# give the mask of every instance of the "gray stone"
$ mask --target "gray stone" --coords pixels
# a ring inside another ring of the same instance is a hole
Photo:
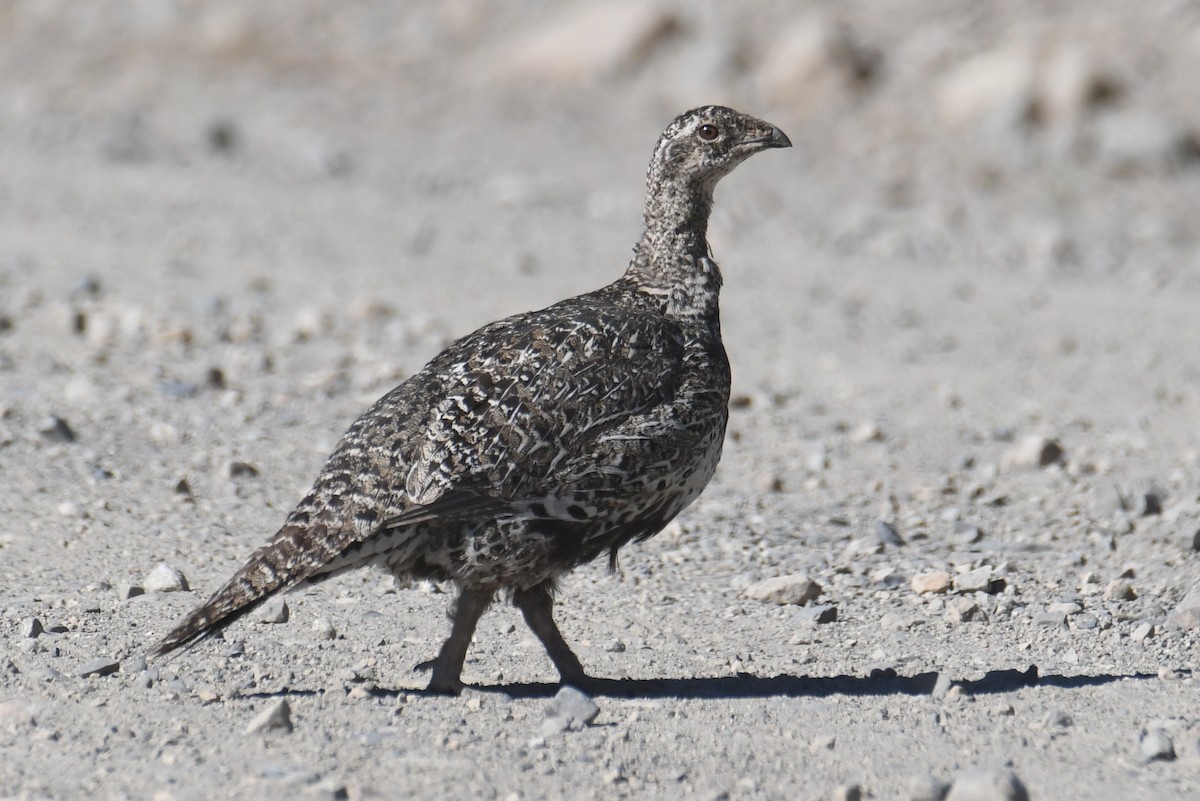
[[[135,597],[143,595],[145,592],[144,587],[127,582],[121,582],[115,587],[118,601],[125,601]]]
[[[1200,552],[1200,527],[1192,531],[1184,534],[1180,539],[1181,546],[1185,552]]]
[[[152,569],[143,581],[142,585],[146,592],[157,593],[188,591],[189,587],[187,580],[183,573],[176,568],[166,563],[162,562]]]
[[[21,638],[36,638],[44,632],[43,626],[40,620],[36,617],[29,617],[22,620],[18,627],[18,633]]]
[[[1130,583],[1124,579],[1118,579],[1111,581],[1106,587],[1103,594],[1104,600],[1113,601],[1129,601],[1136,600],[1138,596]]]
[[[936,679],[930,694],[936,701],[944,698],[950,690],[953,685],[952,679],[945,673],[939,673]]]
[[[953,580],[954,590],[959,593],[994,592],[993,585],[994,581],[992,567],[984,566],[955,576]]]
[[[1043,611],[1034,615],[1033,620],[1033,625],[1041,627],[1060,627],[1066,625],[1066,616],[1061,613],[1047,611]]]
[[[567,685],[561,688],[546,706],[546,719],[541,728],[542,736],[548,736],[569,730],[580,730],[596,718],[600,710],[599,706],[587,695],[575,687]]]
[[[1029,801],[1029,794],[1022,782],[1010,768],[978,768],[962,774],[956,778],[945,801]]]
[[[1153,729],[1143,734],[1140,743],[1140,750],[1142,758],[1146,761],[1170,761],[1175,759],[1176,755],[1173,742],[1170,736],[1160,729]]]
[[[1135,626],[1130,635],[1131,639],[1136,642],[1141,642],[1153,636],[1155,632],[1153,624],[1144,621]]]
[[[987,616],[978,603],[969,598],[954,598],[946,602],[945,620],[950,623],[955,624],[965,622],[987,621]]]
[[[823,590],[822,586],[806,576],[794,574],[765,579],[749,586],[742,594],[745,598],[762,602],[783,605],[805,605],[817,599]]]
[[[1173,627],[1184,629],[1200,629],[1200,585],[1192,589],[1166,618],[1166,624]]]
[[[49,442],[62,443],[74,443],[77,439],[77,435],[68,423],[60,417],[52,416],[42,421],[38,428],[38,433]]]
[[[280,624],[285,623],[289,620],[290,614],[287,604],[281,597],[273,597],[264,602],[254,614],[254,619],[261,623],[272,624]]]
[[[1063,462],[1065,458],[1065,452],[1061,445],[1054,440],[1039,436],[1029,436],[1005,453],[1002,461],[1005,466],[1011,468],[1031,468],[1046,467]]]
[[[1111,482],[1104,482],[1093,487],[1090,493],[1090,507],[1093,516],[1100,519],[1107,519],[1118,513],[1126,511],[1128,507],[1128,502],[1118,486]]]
[[[894,526],[887,522],[882,520],[877,520],[874,525],[874,529],[877,539],[881,544],[893,546],[900,546],[906,544]],[[1197,536],[1200,537],[1200,531]]]
[[[106,676],[120,671],[120,661],[108,658],[101,657],[90,660],[80,667],[78,671],[78,675],[83,678],[98,676]]]
[[[334,640],[337,636],[336,630],[331,622],[324,618],[318,618],[312,622],[311,629],[317,638],[323,640]]]
[[[831,604],[808,606],[807,607],[797,611],[795,618],[797,622],[812,625],[818,625],[832,623],[837,621],[838,617],[837,607]]]
[[[286,699],[279,699],[266,708],[251,720],[244,731],[248,734],[261,733],[272,731],[280,731],[291,732],[293,728],[290,707]]]
[[[977,526],[961,520],[956,520],[953,525],[953,539],[955,544],[961,546],[967,546],[980,542],[984,536],[982,529]]]

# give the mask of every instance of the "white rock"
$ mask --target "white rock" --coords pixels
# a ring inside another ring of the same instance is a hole
[[[1013,771],[1007,768],[984,768],[970,771],[956,778],[950,791],[945,801],[1029,801],[1028,791]]]
[[[247,734],[279,730],[291,732],[293,728],[289,703],[284,699],[280,699],[265,709],[258,715],[250,721],[245,730]]]
[[[145,591],[151,593],[160,593],[184,591],[189,591],[189,586],[187,580],[183,573],[173,566],[164,562],[159,564],[149,572],[143,581],[142,586]]]
[[[263,603],[261,607],[255,612],[254,617],[258,622],[270,624],[279,624],[287,622],[290,615],[288,607],[285,601],[279,597],[275,597],[269,599]]]
[[[743,593],[743,597],[751,600],[782,605],[794,604],[805,605],[817,599],[823,591],[821,585],[806,576],[798,574],[763,579],[751,585]]]
[[[936,102],[939,113],[943,120],[954,125],[985,122],[1006,128],[1019,126],[1029,115],[1034,103],[1035,60],[1033,52],[1027,45],[1021,45],[1003,47],[979,54],[952,69],[941,81],[936,92]]]
[[[544,737],[568,730],[579,730],[593,721],[599,713],[599,708],[590,697],[578,689],[568,685],[561,688],[546,706],[546,718],[540,731]]]
[[[1034,435],[1025,438],[1015,446],[1006,452],[1002,461],[1004,466],[1008,468],[1030,468],[1043,467],[1062,462],[1065,456],[1062,446],[1054,440]]]
[[[912,590],[918,594],[944,593],[949,589],[951,582],[950,574],[945,571],[929,571],[914,575],[911,581]]]
[[[784,28],[768,46],[762,63],[757,70],[763,91],[772,102],[794,108],[805,109],[844,94],[867,83],[877,67],[878,55],[861,46],[853,37],[848,27],[822,16],[811,16],[799,20]]]

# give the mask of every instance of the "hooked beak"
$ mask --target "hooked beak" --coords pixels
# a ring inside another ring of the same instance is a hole
[[[765,148],[787,148],[793,145],[785,133],[777,127],[771,126],[770,132],[765,135],[749,139],[743,140],[741,144],[746,145],[759,145]]]

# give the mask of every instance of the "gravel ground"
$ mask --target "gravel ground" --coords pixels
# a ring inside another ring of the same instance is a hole
[[[541,2],[359,3],[333,14],[317,2],[14,3],[0,16],[0,578],[0,798],[403,798],[1196,799],[1200,790],[1200,140],[1200,9],[1192,2],[998,2],[811,3],[559,5]],[[447,630],[448,589],[358,572],[302,592],[177,659],[147,663],[143,651],[222,581],[277,527],[353,417],[455,337],[497,317],[590,289],[619,276],[638,233],[644,165],[659,130],[681,109],[722,101],[780,125],[797,148],[746,164],[720,187],[710,236],[727,278],[722,311],[736,394],[724,460],[707,494],[657,538],[623,552],[620,573],[592,564],[566,580],[557,613],[565,635],[604,686],[590,698],[558,693],[549,659],[509,606],[483,619],[463,675],[473,687],[460,698],[426,696],[412,666],[434,655]]]

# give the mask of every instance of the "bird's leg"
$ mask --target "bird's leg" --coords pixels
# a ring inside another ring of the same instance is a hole
[[[514,593],[513,604],[521,611],[528,626],[542,643],[558,671],[563,683],[583,687],[591,682],[580,661],[572,651],[563,638],[553,619],[553,600],[549,583],[545,583]]]
[[[461,680],[461,673],[467,651],[472,639],[478,620],[490,605],[494,596],[494,590],[484,590],[462,589],[456,602],[451,633],[432,662],[419,665],[417,669],[432,668],[432,676],[428,686],[428,691],[458,695],[464,686]]]

